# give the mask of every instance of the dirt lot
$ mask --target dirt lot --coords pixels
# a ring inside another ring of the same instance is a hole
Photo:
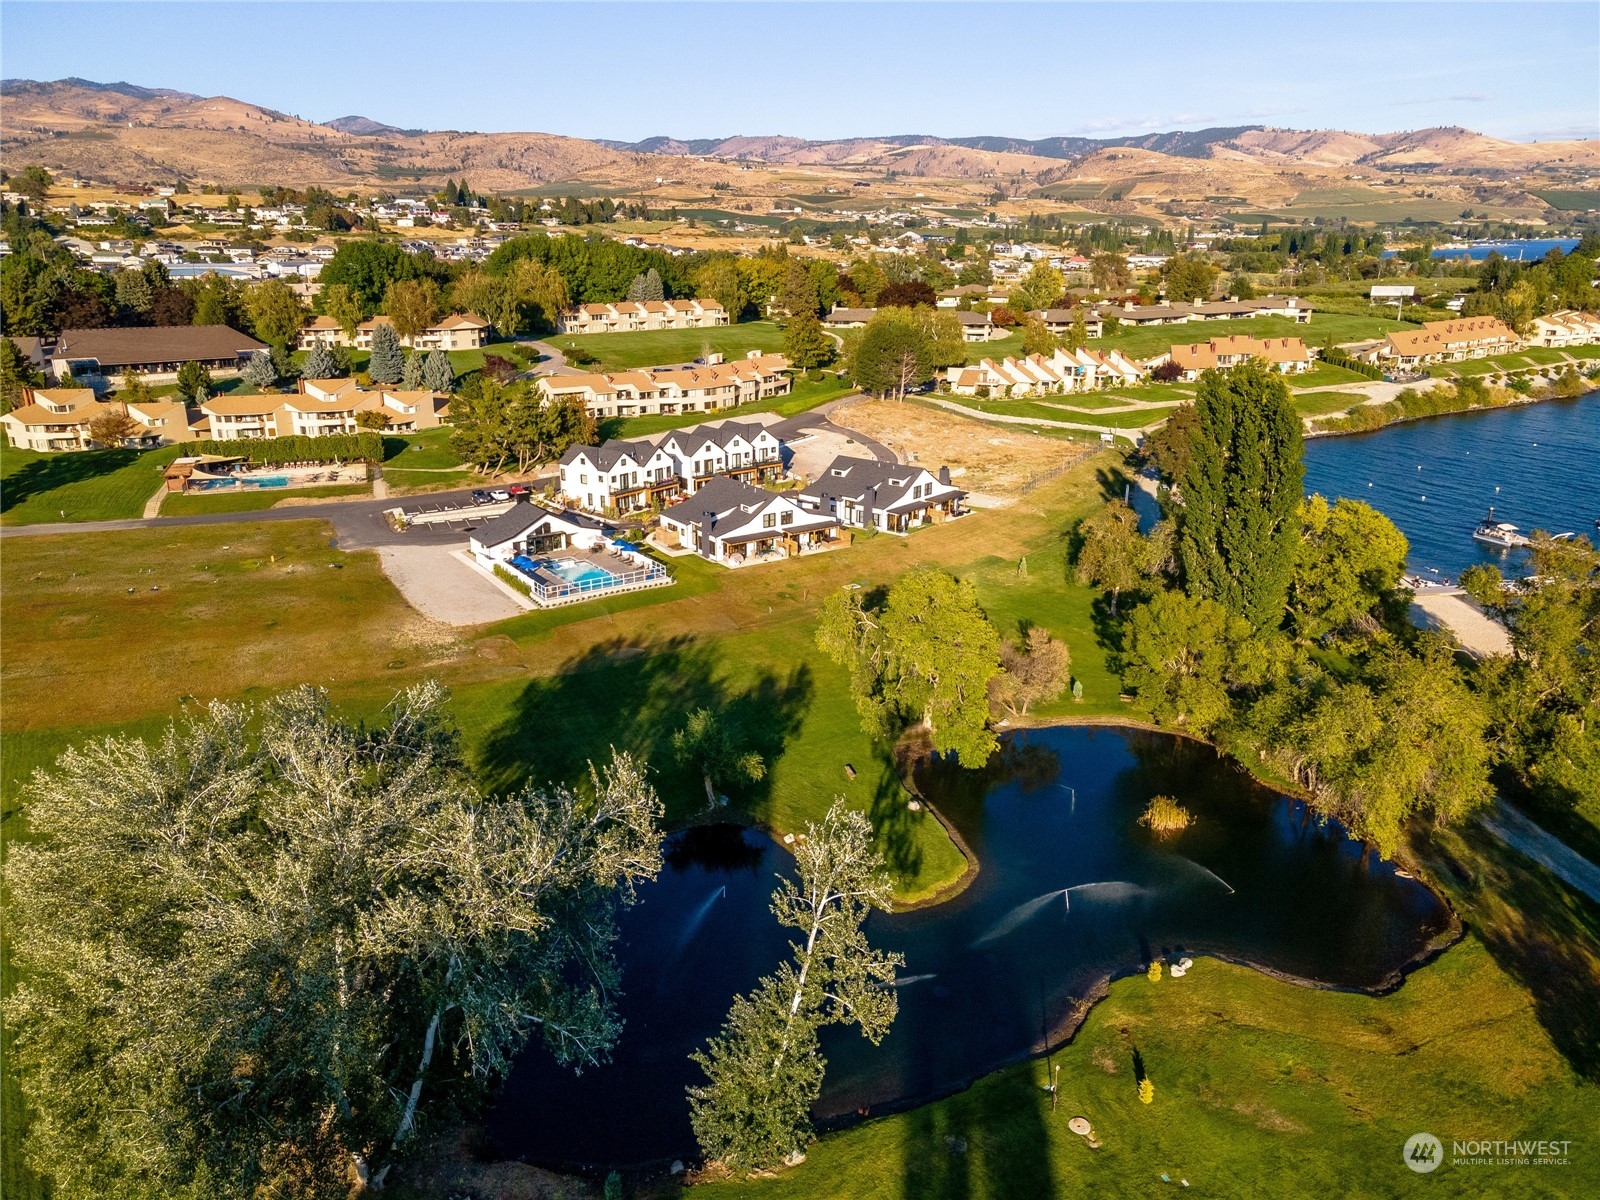
[[[942,464],[950,466],[953,481],[970,492],[997,498],[1015,498],[1029,481],[1093,453],[1093,447],[1006,429],[918,405],[891,401],[866,400],[837,409],[830,415],[833,423],[865,434],[889,446],[903,459],[935,469]]]

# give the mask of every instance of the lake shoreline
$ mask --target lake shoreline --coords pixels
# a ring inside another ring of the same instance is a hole
[[[1452,411],[1400,417],[1370,429],[1348,430],[1310,428],[1302,434],[1305,441],[1320,440],[1332,438],[1365,436],[1399,426],[1463,415],[1519,409],[1552,401],[1570,401],[1586,399],[1600,391],[1600,383],[1575,396],[1520,396],[1501,404],[1477,405]],[[1369,405],[1353,405],[1350,411]]]

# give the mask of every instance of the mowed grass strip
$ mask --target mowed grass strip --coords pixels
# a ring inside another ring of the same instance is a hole
[[[41,452],[16,449],[6,444],[0,451],[0,523],[11,525],[138,518],[146,502],[162,486],[162,472],[183,451],[177,446],[148,451],[116,450]]]
[[[575,354],[595,360],[588,369],[608,371],[691,362],[708,351],[722,354],[726,358],[744,357],[750,350],[772,353],[781,352],[784,333],[774,321],[755,321],[711,328],[654,330],[593,334],[560,334],[544,339],[572,359]]]
[[[1054,1054],[1060,1100],[1052,1111],[1045,1059],[998,1072],[952,1098],[821,1138],[802,1165],[763,1179],[703,1184],[692,1195],[788,1200],[846,1196],[861,1200],[943,1197],[1006,1200],[1065,1195],[1132,1196],[1163,1190],[1213,1196],[1384,1197],[1408,1194],[1424,1183],[1451,1195],[1580,1198],[1600,1191],[1600,1156],[1582,1153],[1596,1114],[1592,1087],[1581,1083],[1541,1029],[1532,997],[1498,966],[1483,944],[1470,937],[1384,998],[1304,988],[1204,957],[1186,977],[1152,982],[1139,975],[1116,981],[1070,1045]],[[1566,1138],[1574,1141],[1571,1165],[1543,1167],[1443,1167],[1421,1180],[1402,1161],[1404,1141],[1418,1131],[1434,1132],[1449,1151],[1452,1138]],[[1067,1129],[1074,1115],[1090,1120],[1099,1149]],[[1153,1104],[1141,1104],[1136,1080],[1140,1066],[1155,1086]]]

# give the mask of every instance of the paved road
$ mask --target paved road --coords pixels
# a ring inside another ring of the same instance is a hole
[[[1600,868],[1579,854],[1503,800],[1497,798],[1494,805],[1481,819],[1484,826],[1503,842],[1535,862],[1545,867],[1562,880],[1591,899],[1600,902]]]
[[[827,402],[817,407],[769,426],[770,431],[782,441],[791,441],[811,431],[833,433],[844,439],[851,439],[871,453],[878,461],[892,463],[899,461],[894,452],[881,443],[859,432],[836,424],[829,418],[833,412],[858,402],[864,398],[858,393]]]
[[[518,346],[534,349],[541,357],[537,369],[542,372],[557,374],[578,374],[585,373],[582,368],[574,367],[566,362],[563,352],[550,343],[542,340],[517,341]]]

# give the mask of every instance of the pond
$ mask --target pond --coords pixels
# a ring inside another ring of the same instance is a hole
[[[976,855],[981,868],[967,889],[945,904],[870,919],[873,945],[905,954],[896,1027],[878,1048],[845,1029],[826,1031],[827,1082],[815,1115],[824,1120],[930,1100],[1068,1037],[1106,979],[1142,969],[1148,959],[1213,956],[1245,961],[1321,986],[1376,989],[1397,983],[1401,970],[1451,926],[1439,898],[1294,801],[1261,786],[1206,746],[1165,735],[1121,728],[1071,727],[1017,732],[982,773],[931,764],[919,782]],[[542,1046],[530,1046],[516,1065],[491,1116],[490,1129],[502,1154],[560,1166],[622,1165],[693,1154],[684,1088],[700,1076],[686,1056],[720,1026],[731,998],[777,964],[786,943],[767,906],[776,873],[793,869],[790,855],[761,832],[721,826],[678,833],[668,840],[666,868],[622,919],[626,1027],[612,1064],[577,1076],[559,1069]],[[1163,842],[1136,823],[1148,800],[1158,794],[1174,795],[1195,817],[1189,829]]]

